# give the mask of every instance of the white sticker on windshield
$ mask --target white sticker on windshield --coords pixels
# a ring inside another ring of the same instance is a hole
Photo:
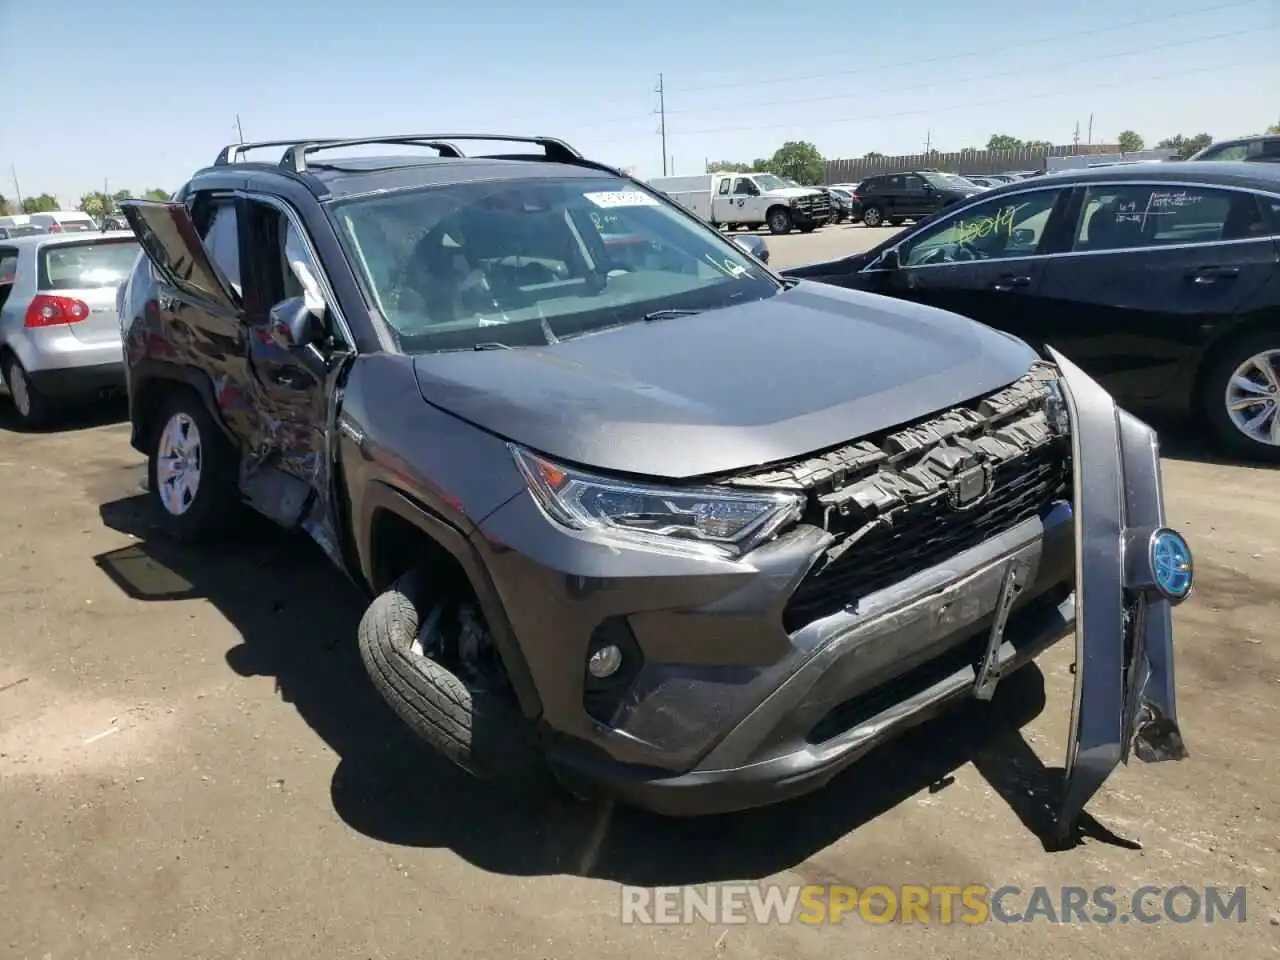
[[[642,191],[636,190],[625,190],[627,191],[599,192],[584,194],[585,198],[598,207],[603,208],[610,208],[659,205],[657,199]]]

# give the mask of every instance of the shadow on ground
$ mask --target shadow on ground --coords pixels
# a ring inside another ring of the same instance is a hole
[[[1196,418],[1178,417],[1166,413],[1134,410],[1134,414],[1144,420],[1157,431],[1162,459],[1174,460],[1224,466],[1270,469],[1275,469],[1280,465],[1265,463],[1257,459],[1247,460],[1224,454],[1208,430]]]
[[[128,418],[127,401],[121,396],[113,396],[71,404],[59,408],[58,414],[52,422],[38,429],[28,428],[21,424],[10,397],[0,387],[0,431],[37,434],[50,433],[63,433],[84,430],[121,422]]]
[[[263,524],[220,546],[196,549],[175,544],[158,533],[149,500],[143,494],[102,504],[101,515],[106,525],[139,538],[135,543],[94,558],[100,568],[129,596],[150,602],[200,597],[214,604],[243,637],[225,658],[240,676],[275,676],[278,692],[341,758],[332,780],[332,803],[345,823],[371,837],[394,844],[448,848],[483,869],[517,875],[571,873],[645,885],[682,884],[766,876],[794,866],[921,790],[945,791],[953,771],[971,759],[1027,827],[1051,848],[1052,811],[1056,808],[1062,771],[1045,768],[1019,732],[1045,706],[1044,677],[1034,665],[1003,681],[990,705],[971,701],[865,758],[825,789],[804,798],[764,810],[693,820],[669,820],[634,810],[559,798],[517,799],[473,781],[419,743],[382,702],[364,674],[355,639],[363,599],[310,542]]]

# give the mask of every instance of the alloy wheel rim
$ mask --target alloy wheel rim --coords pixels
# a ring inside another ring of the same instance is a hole
[[[8,388],[16,410],[24,418],[29,417],[31,412],[31,401],[29,389],[24,372],[17,364],[12,364],[10,368]]]
[[[868,225],[873,226],[877,226],[880,221],[880,216],[878,211],[874,209],[867,211],[864,218]]]
[[[1235,427],[1253,442],[1269,446],[1280,446],[1280,347],[1263,351],[1250,357],[1238,366],[1229,379],[1225,393],[1225,403],[1229,418]]]
[[[176,413],[167,422],[162,432],[157,453],[156,474],[157,494],[162,505],[172,516],[182,516],[190,509],[198,493],[202,469],[202,444],[199,430],[194,420],[186,413]]]

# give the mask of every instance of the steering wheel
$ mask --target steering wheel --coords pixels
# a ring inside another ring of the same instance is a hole
[[[968,241],[957,241],[937,245],[921,259],[920,264],[936,264],[945,263],[968,262],[987,259],[986,255],[979,247]]]

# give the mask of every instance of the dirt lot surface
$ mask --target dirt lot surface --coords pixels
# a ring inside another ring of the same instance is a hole
[[[414,742],[366,682],[354,642],[361,601],[309,543],[263,528],[215,550],[181,549],[157,536],[141,487],[144,461],[127,444],[127,427],[104,416],[40,435],[14,432],[0,402],[0,957],[58,960],[119,957],[214,958],[680,958],[1130,957],[1159,960],[1280,956],[1280,658],[1276,630],[1280,588],[1280,474],[1210,462],[1171,425],[1166,441],[1165,481],[1171,517],[1198,550],[1198,592],[1176,615],[1181,714],[1191,760],[1121,769],[1093,802],[1091,837],[1072,849],[1050,853],[1041,840],[1060,774],[1071,687],[1069,644],[1061,644],[1001,689],[990,708],[963,708],[878,752],[817,795],[768,810],[700,821],[668,821],[624,809],[563,802],[524,807],[477,786]],[[622,884],[665,885],[764,879],[784,884],[1112,885],[1124,915],[1129,894],[1142,885],[1247,887],[1245,923],[877,925],[852,916],[839,926],[724,925],[628,926],[621,923]],[[862,227],[770,241],[777,263],[826,256],[872,241]]]

